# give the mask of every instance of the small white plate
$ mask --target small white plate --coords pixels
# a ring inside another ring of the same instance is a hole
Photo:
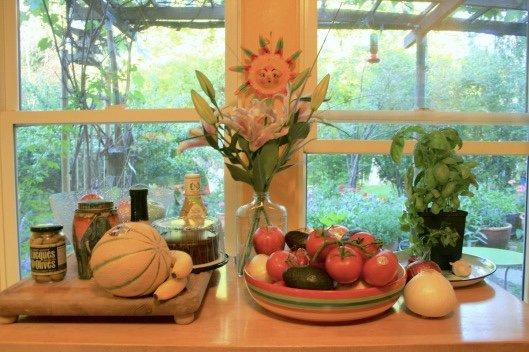
[[[444,270],[443,274],[451,283],[454,288],[469,286],[478,283],[488,276],[494,273],[496,269],[496,265],[488,259],[468,254],[463,253],[461,257],[471,264],[472,270],[471,274],[467,277],[460,277],[456,276],[450,271]],[[401,263],[404,267],[407,265],[408,255],[405,251],[401,251],[396,253]]]
[[[449,271],[443,271],[443,274],[451,283],[454,288],[461,287],[469,286],[477,283],[481,281],[488,276],[492,274],[496,271],[496,266],[493,262],[488,259],[468,254],[463,253],[461,257],[471,264],[472,270],[471,274],[467,277],[459,277],[455,275]]]

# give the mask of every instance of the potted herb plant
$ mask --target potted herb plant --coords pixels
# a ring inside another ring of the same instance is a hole
[[[417,140],[413,152],[413,162],[406,172],[405,181],[405,190],[407,198],[405,204],[405,209],[400,219],[402,230],[411,232],[409,237],[413,253],[424,258],[428,258],[436,262],[441,268],[446,270],[450,269],[450,263],[461,258],[467,212],[460,209],[460,196],[470,197],[474,194],[469,190],[471,185],[478,187],[477,179],[471,170],[478,164],[474,161],[466,161],[460,156],[456,154],[456,149],[460,149],[463,143],[457,131],[451,128],[443,128],[431,131],[427,131],[420,126],[409,126],[399,130],[393,137],[390,153],[394,163],[400,163],[403,153],[405,140],[411,138]]]

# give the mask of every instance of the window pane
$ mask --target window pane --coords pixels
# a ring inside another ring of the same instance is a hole
[[[389,248],[404,248],[407,244],[407,233],[401,231],[398,220],[404,206],[405,198],[403,188],[404,171],[410,162],[410,157],[405,157],[402,164],[397,168],[388,155],[330,154],[313,155],[307,155],[307,223],[309,227],[343,224],[350,229],[361,228],[370,231],[382,239]],[[488,246],[511,251],[506,253],[513,258],[524,251],[525,221],[523,217],[525,213],[527,180],[527,157],[482,156],[468,156],[480,164],[475,171],[480,185],[474,198],[463,200],[462,209],[469,211],[466,224],[465,247],[473,247],[474,251]],[[522,297],[523,260],[517,265],[512,265],[507,277],[507,289],[516,296]],[[500,267],[491,278],[494,283],[504,286],[505,267]],[[493,233],[487,228],[505,226],[508,222],[511,226],[499,234]]]
[[[325,139],[352,139],[387,140],[392,138],[395,133],[404,126],[401,124],[377,124],[355,123],[334,123],[335,127],[322,124],[318,125],[318,138]],[[460,134],[463,140],[488,141],[529,141],[529,126],[525,125],[424,125],[420,124],[427,130],[437,128],[448,127],[456,129]]]
[[[397,2],[385,1],[345,2],[338,13],[339,1],[319,1],[319,16],[318,45],[323,47],[318,60],[318,77],[331,73],[330,99],[325,108],[333,110],[405,110],[421,108],[450,111],[525,112],[526,39],[527,11],[514,9],[461,7],[452,15],[448,15],[428,29],[424,45],[417,46],[413,32],[423,18],[430,16],[435,4],[424,2]]]
[[[156,7],[149,1],[134,2],[122,0],[113,1],[103,8],[80,1],[52,0],[38,1],[20,0],[20,35],[21,109],[26,110],[99,109],[111,104],[126,104],[130,107],[147,108],[192,107],[189,90],[197,87],[194,70],[205,70],[217,89],[219,95],[223,100],[224,88],[224,12],[223,1],[213,1],[206,4],[202,1],[163,1]]]
[[[223,173],[223,159],[212,148],[192,149],[180,154],[175,154],[178,141],[186,138],[188,129],[195,124],[174,123],[168,124],[57,125],[16,127],[16,136],[18,230],[20,249],[21,271],[23,276],[28,275],[30,271],[27,240],[30,234],[29,229],[31,225],[50,221],[62,224],[66,235],[71,236],[73,213],[81,196],[88,193],[96,193],[112,201],[117,207],[121,200],[128,199],[128,191],[131,185],[142,184],[149,186],[149,199],[162,205],[166,216],[176,215],[182,203],[182,184],[186,173],[201,173],[206,203],[210,215],[217,216],[224,212]],[[157,217],[163,217],[163,211],[158,211]]]

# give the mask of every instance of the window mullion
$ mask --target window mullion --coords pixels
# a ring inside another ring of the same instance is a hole
[[[378,123],[390,123],[399,124],[416,123],[439,124],[457,124],[480,125],[520,125],[525,126],[529,124],[529,113],[500,113],[478,112],[448,112],[428,110],[398,111],[349,111],[329,110],[321,113],[321,117],[327,120],[338,122]]]
[[[10,111],[18,110],[19,106],[18,61],[18,8],[17,10],[18,1],[14,0],[1,1],[3,17],[0,23],[3,27],[3,38],[0,37],[0,42],[3,48],[4,71],[0,77],[3,77],[4,83],[4,98],[5,110]],[[0,108],[2,99],[0,97]]]
[[[122,106],[113,106],[106,109],[100,110],[75,110],[53,111],[42,111],[34,112],[24,111],[10,112],[7,116],[8,121],[15,125],[47,124],[56,123],[66,124],[69,123],[76,124],[81,123],[139,123],[144,122],[148,123],[157,122],[197,122],[200,120],[198,115],[195,110],[191,108],[173,109],[127,109]]]
[[[391,140],[316,140],[307,144],[303,151],[307,154],[389,154]],[[517,142],[513,141],[505,142],[481,141],[465,141],[461,150],[459,151],[461,154],[474,155],[529,155],[529,142]],[[414,141],[406,142],[404,153],[411,154],[413,151]]]

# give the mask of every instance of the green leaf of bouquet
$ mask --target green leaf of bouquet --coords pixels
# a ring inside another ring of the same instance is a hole
[[[294,165],[292,164],[286,164],[288,165],[284,165],[278,169],[278,172],[280,172],[285,170],[291,167],[292,166]]]
[[[254,184],[256,191],[266,191],[268,187],[275,170],[278,158],[279,144],[277,140],[273,140],[268,142],[259,150],[255,159],[254,158],[253,174]]]
[[[209,145],[213,148],[217,150],[218,150],[218,144],[216,138],[215,139],[212,135],[208,134],[204,131],[204,136]]]
[[[299,122],[294,124],[291,128],[289,135],[289,139],[291,142],[300,139],[304,139],[307,137],[310,132],[310,124],[306,122]]]
[[[240,148],[248,155],[250,154],[249,142],[243,137],[240,134],[236,133],[233,138],[235,139],[236,138]]]
[[[239,181],[244,182],[250,185],[252,185],[252,181],[253,179],[251,173],[235,165],[226,163],[227,164],[225,164],[232,177],[235,181]]]

